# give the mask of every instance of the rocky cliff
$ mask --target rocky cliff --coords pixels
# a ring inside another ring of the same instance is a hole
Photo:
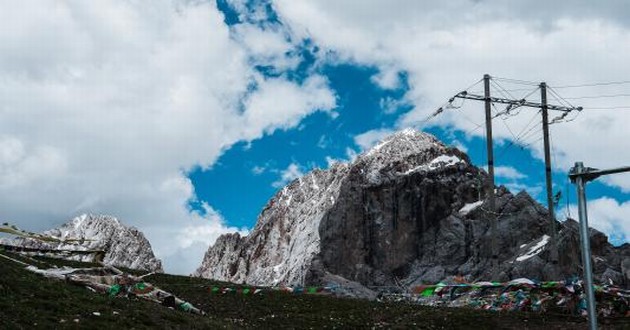
[[[246,238],[235,234],[222,236],[208,251],[195,275],[221,280],[262,285],[297,285],[325,283],[339,277],[368,286],[414,285],[429,282],[433,283],[454,275],[468,276],[474,279],[488,279],[492,278],[489,215],[495,215],[498,220],[499,272],[493,277],[497,280],[525,277],[547,280],[581,273],[577,226],[571,219],[559,225],[559,262],[549,262],[546,210],[523,191],[514,195],[501,186],[497,190],[496,210],[492,212],[487,209],[483,184],[487,177],[487,173],[472,165],[465,154],[456,149],[448,148],[431,135],[406,129],[391,136],[349,164],[336,164],[328,170],[316,170],[294,181],[275,195],[264,208],[253,231]],[[597,278],[627,284],[630,262],[630,246],[612,247],[602,233],[590,230]]]
[[[139,230],[133,227],[127,227],[114,217],[103,215],[89,215],[85,214],[71,220],[60,227],[46,231],[42,234],[63,240],[68,239],[86,239],[81,244],[70,244],[43,242],[38,240],[23,238],[17,238],[7,242],[10,244],[30,248],[72,250],[102,250],[106,252],[103,262],[110,265],[150,271],[163,272],[161,261],[155,257],[149,242]],[[73,260],[92,261],[92,255],[76,255],[68,258]]]

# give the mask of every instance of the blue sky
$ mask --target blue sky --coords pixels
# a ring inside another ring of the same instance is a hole
[[[528,0],[440,1],[384,0],[341,1],[335,0],[220,0],[216,1],[162,0],[113,1],[25,0],[0,5],[0,219],[36,232],[58,226],[82,213],[109,214],[143,231],[168,272],[188,274],[196,268],[209,246],[222,234],[236,232],[247,235],[264,203],[285,183],[315,167],[326,168],[331,160],[347,161],[385,135],[407,127],[426,130],[450,145],[464,148],[476,165],[485,165],[484,118],[482,104],[469,101],[426,122],[426,118],[451,97],[491,73],[495,82],[517,96],[532,91],[537,83],[545,80],[560,96],[550,95],[550,103],[581,105],[586,109],[571,121],[551,126],[554,161],[554,184],[569,200],[557,213],[561,219],[568,210],[576,215],[574,188],[567,183],[566,172],[577,159],[592,167],[608,168],[630,164],[629,141],[630,104],[627,57],[630,52],[630,7],[621,2],[588,2]],[[534,109],[494,120],[498,182],[515,191],[525,189],[542,202],[543,172],[540,133]],[[590,224],[608,234],[617,244],[630,238],[630,174],[602,178],[588,185]],[[493,84],[494,95],[505,92]],[[535,90],[530,99],[539,100]]]
[[[399,82],[394,89],[383,88],[373,81],[379,72],[378,68],[350,62],[319,65],[313,60],[319,47],[310,40],[304,40],[297,51],[304,55],[297,70],[283,73],[298,81],[315,72],[326,77],[337,98],[337,106],[333,111],[334,115],[318,112],[305,117],[298,126],[285,130],[279,130],[254,141],[237,143],[224,153],[210,169],[196,168],[188,174],[197,192],[197,200],[191,201],[191,208],[204,212],[200,202],[211,204],[232,226],[252,228],[262,207],[281,186],[279,177],[293,163],[301,174],[316,168],[325,168],[329,167],[327,159],[348,160],[350,152],[361,153],[361,146],[356,143],[354,137],[372,130],[400,130],[399,122],[402,115],[414,108],[405,97],[409,89],[406,71],[397,72]],[[546,205],[544,166],[541,160],[534,157],[524,142],[514,145],[508,139],[496,141],[495,152],[497,166],[514,169],[511,175],[501,171],[497,174],[497,184],[504,184],[515,193],[522,189],[527,191],[542,204]],[[480,137],[470,137],[467,132],[453,127],[421,127],[449,145],[464,147],[475,165],[482,167],[486,164],[485,140]],[[553,173],[554,193],[561,191],[562,197],[557,210],[558,218],[562,220],[569,214],[576,219],[577,215],[567,208],[567,203],[575,204],[575,188],[566,177],[567,171],[557,170]],[[595,181],[588,186],[589,198],[611,197],[617,200],[627,200],[630,194]],[[231,26],[242,24],[234,11],[226,1],[217,1],[218,7],[225,16],[225,23]],[[255,22],[262,26],[281,25],[272,9],[270,5],[266,9],[270,19]],[[541,144],[542,133],[529,135],[529,141]],[[533,109],[520,113],[517,120],[529,120]],[[260,69],[261,73],[270,76],[276,74],[273,68],[265,67]],[[484,111],[480,102],[475,106],[468,107],[466,111]],[[618,244],[623,242],[620,236],[610,237]],[[453,95],[457,92],[460,86],[453,86]],[[384,100],[393,105],[393,110],[387,107]],[[497,118],[493,125],[501,125]]]
[[[328,168],[327,158],[347,160],[349,150],[356,152],[361,151],[354,142],[354,136],[375,129],[390,128],[394,125],[399,114],[409,107],[403,104],[392,111],[385,111],[381,106],[381,99],[391,98],[398,101],[404,95],[405,89],[384,90],[372,83],[370,78],[377,73],[375,69],[358,65],[344,64],[319,68],[319,73],[327,77],[331,87],[336,92],[338,105],[334,110],[334,114],[316,112],[304,118],[298,127],[287,130],[279,130],[263,138],[247,143],[238,143],[224,153],[210,169],[204,170],[198,168],[189,174],[199,198],[196,204],[203,200],[214,206],[232,225],[251,228],[255,223],[259,211],[279,187],[273,185],[291,164],[296,164],[300,171],[304,173],[314,168]]]

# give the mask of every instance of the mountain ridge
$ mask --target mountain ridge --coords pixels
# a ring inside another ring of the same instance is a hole
[[[371,287],[389,286],[402,284],[408,286],[444,280],[450,277],[463,275],[486,280],[492,276],[491,267],[490,235],[484,185],[488,173],[472,165],[467,155],[457,149],[446,146],[430,134],[408,129],[389,136],[348,164],[335,164],[328,170],[315,170],[293,181],[270,199],[249,236],[243,237],[233,235],[222,237],[209,249],[194,275],[221,280],[258,285],[298,285],[324,283],[336,276]],[[517,276],[556,280],[561,276],[579,274],[579,246],[570,222],[560,224],[559,245],[565,254],[557,265],[550,262],[544,236],[548,234],[547,211],[524,191],[514,195],[503,187],[497,187],[496,214],[498,218],[500,265],[496,279],[510,279]],[[629,279],[623,265],[625,259],[630,264],[630,248],[612,248],[603,234],[591,229],[591,239],[599,240],[601,249],[594,248],[594,254],[599,258],[598,279],[627,283]],[[528,253],[537,244],[541,246]]]
[[[156,258],[149,242],[141,231],[134,227],[125,225],[115,217],[104,215],[83,214],[68,221],[57,228],[46,230],[42,234],[62,241],[66,239],[84,240],[77,244],[71,244],[59,242],[47,242],[26,238],[17,238],[4,241],[13,245],[30,248],[60,250],[101,250],[105,251],[103,263],[115,266],[150,271],[163,272],[162,264],[160,260]],[[92,255],[73,255],[67,259],[78,261],[91,261]]]

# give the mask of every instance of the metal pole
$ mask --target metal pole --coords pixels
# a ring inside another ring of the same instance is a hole
[[[579,210],[580,232],[582,247],[582,251],[583,267],[585,283],[585,288],[587,296],[587,302],[589,325],[591,330],[597,330],[597,317],[595,303],[596,305],[593,284],[590,242],[587,215],[586,197],[585,192],[585,181],[583,177],[579,175],[580,173],[584,173],[586,171],[582,162],[576,162],[572,173],[578,174],[575,179],[576,184]]]
[[[547,91],[547,86],[545,82],[540,83],[541,97],[542,123],[543,132],[544,148],[545,171],[546,179],[547,200],[550,224],[549,227],[549,235],[551,239],[551,252],[550,254],[552,263],[557,264],[558,260],[556,223],[554,211],[553,196],[551,165],[550,146],[548,116]]]
[[[485,108],[486,132],[487,155],[488,161],[488,171],[489,177],[487,185],[487,192],[489,200],[489,207],[488,216],[491,222],[491,247],[493,280],[497,275],[498,266],[497,243],[496,239],[497,227],[495,212],[495,195],[494,191],[495,187],[494,176],[493,138],[492,133],[492,121],[490,87],[490,75],[485,74],[483,78],[484,84]]]

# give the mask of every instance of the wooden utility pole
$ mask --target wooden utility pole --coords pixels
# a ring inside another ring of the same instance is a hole
[[[546,177],[546,187],[549,221],[550,221],[549,228],[549,235],[551,239],[551,249],[550,253],[551,259],[554,264],[558,262],[558,259],[556,223],[554,208],[553,197],[552,175],[551,168],[550,143],[549,138],[548,108],[547,97],[547,86],[545,82],[543,82],[539,85],[541,93],[541,103],[542,121],[544,148],[545,173]]]
[[[524,99],[514,99],[495,97],[490,96],[490,85],[491,75],[485,74],[483,78],[484,86],[484,95],[476,95],[463,91],[453,97],[451,101],[456,98],[484,101],[485,105],[486,136],[488,163],[488,170],[489,178],[487,184],[488,208],[487,212],[491,225],[491,243],[493,271],[493,277],[497,276],[498,264],[497,233],[497,219],[495,205],[495,195],[493,142],[492,131],[492,121],[493,117],[491,111],[492,103],[507,104],[509,109],[514,109],[520,107],[538,108],[541,109],[543,119],[542,121],[543,129],[547,198],[550,224],[549,229],[551,241],[551,258],[552,262],[557,263],[558,258],[556,225],[554,212],[550,152],[548,110],[564,112],[562,118],[572,111],[581,111],[582,107],[569,107],[558,105],[550,105],[547,101],[547,87],[546,83],[540,83],[541,95],[541,103],[528,101]],[[440,108],[436,113],[437,115],[444,109]]]
[[[488,172],[489,176],[487,184],[488,208],[487,214],[491,224],[491,241],[492,269],[493,278],[497,276],[498,265],[497,244],[496,240],[497,230],[497,219],[495,215],[495,199],[494,162],[493,147],[492,124],[492,115],[491,111],[492,101],[490,93],[490,76],[486,73],[483,78],[484,84],[484,91],[486,130],[487,159],[488,165]]]

